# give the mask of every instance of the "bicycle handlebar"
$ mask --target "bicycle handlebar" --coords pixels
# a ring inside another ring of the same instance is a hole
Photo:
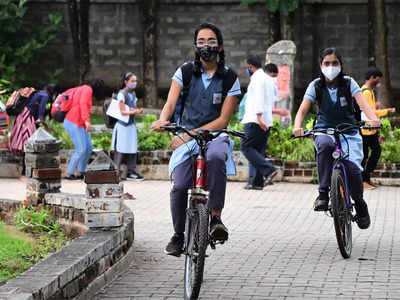
[[[362,123],[358,125],[348,124],[341,124],[339,125],[335,128],[324,128],[326,129],[321,128],[319,129],[305,130],[303,135],[299,136],[294,136],[296,135],[291,134],[291,138],[303,138],[311,136],[317,133],[324,133],[332,135],[337,134],[343,134],[352,130],[361,128],[362,129],[371,130],[376,129],[380,129],[383,127],[381,126],[375,126],[365,125],[365,122],[360,122]]]
[[[191,133],[188,129],[183,126],[174,123],[169,125],[161,126],[159,127],[167,131],[172,132],[175,136],[180,131],[184,131],[189,136],[194,139],[196,140],[200,139],[206,141],[210,141],[218,136],[223,133],[226,133],[230,135],[242,138],[245,138],[245,134],[241,132],[233,130],[222,129],[220,130],[213,131],[213,135],[211,131],[205,129],[201,129],[197,132],[195,133]]]

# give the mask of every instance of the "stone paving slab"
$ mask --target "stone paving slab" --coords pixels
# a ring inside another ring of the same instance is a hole
[[[346,260],[342,258],[337,247],[332,219],[321,213],[312,212],[312,203],[316,196],[316,185],[287,183],[277,183],[261,191],[249,191],[243,189],[244,183],[229,182],[223,219],[230,231],[230,239],[226,244],[209,251],[210,256],[206,261],[204,280],[199,299],[400,299],[400,248],[395,246],[400,244],[399,224],[400,208],[400,196],[398,187],[381,187],[375,190],[366,191],[365,196],[370,208],[373,225],[367,230],[361,231],[355,226],[353,230],[354,247],[352,257]],[[121,275],[112,283],[97,294],[95,300],[162,299],[183,299],[183,277],[184,257],[176,258],[164,255],[163,250],[172,233],[169,206],[169,191],[172,183],[164,181],[144,181],[142,182],[125,182],[125,190],[135,196],[135,200],[125,201],[135,214],[135,236],[134,249],[136,254],[128,271]]]

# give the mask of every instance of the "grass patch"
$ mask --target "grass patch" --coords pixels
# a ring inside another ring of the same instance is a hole
[[[15,226],[7,225],[0,221],[0,283],[8,280],[17,276],[38,262],[59,249],[66,244],[68,240],[63,231],[59,223],[50,215],[50,211],[44,207],[31,207],[21,206],[18,210],[14,218]]]

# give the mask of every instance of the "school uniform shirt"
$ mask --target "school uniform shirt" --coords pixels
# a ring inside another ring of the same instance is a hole
[[[343,152],[345,155],[349,154],[348,160],[352,161],[354,163],[358,166],[360,170],[363,170],[361,163],[363,159],[363,145],[362,138],[358,130],[354,135],[345,134],[346,140],[341,136],[340,137]],[[309,99],[312,103],[316,103],[315,83],[317,79],[310,83],[304,95],[303,99]],[[350,87],[352,98],[359,92],[362,92],[359,86],[354,79],[348,76],[345,76],[346,79],[350,79]],[[333,87],[333,89],[325,87],[328,90],[332,103],[336,103],[337,99],[337,95],[338,89]],[[330,135],[326,135],[329,136],[334,142],[334,137]],[[347,139],[348,145],[346,144]]]
[[[127,153],[132,154],[137,153],[138,149],[138,145],[137,130],[134,115],[130,115],[129,122],[125,123],[119,120],[115,124],[112,135],[112,150],[115,150],[121,153]],[[135,93],[127,92],[128,97],[128,101],[127,105],[131,108],[132,107],[136,108],[137,100]],[[122,92],[120,91],[117,96],[117,101],[125,103],[125,98]]]
[[[182,145],[175,149],[170,159],[169,166],[169,176],[171,176],[176,166],[182,163],[188,159],[199,151],[199,147],[194,140],[190,140],[190,141]],[[226,163],[226,170],[228,176],[232,175],[236,175],[236,170],[234,162],[232,157],[232,153],[234,144],[230,138],[230,149]],[[205,90],[209,87],[216,73],[212,73],[209,77],[206,72],[202,69],[201,79]],[[228,90],[227,96],[234,96],[241,94],[239,81],[237,78],[229,91]],[[182,71],[179,67],[171,79],[175,81],[183,88]],[[218,138],[223,138],[225,134],[221,134]],[[191,84],[194,82],[192,77]]]
[[[275,97],[274,92],[274,87],[275,85],[271,77],[266,75],[264,71],[260,68],[252,74],[250,78],[250,82],[248,86],[247,93],[247,99],[245,105],[245,113],[241,122],[242,124],[250,123],[254,123],[259,124],[257,114],[261,114],[263,122],[268,126],[273,126],[273,120],[272,111]]]
[[[71,109],[67,113],[65,119],[73,123],[79,127],[86,128],[85,122],[90,122],[90,114],[92,106],[92,97],[93,93],[92,88],[88,85],[84,85],[70,89],[64,93],[72,96],[72,105]]]

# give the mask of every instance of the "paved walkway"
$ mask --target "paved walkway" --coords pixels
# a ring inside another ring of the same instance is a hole
[[[210,251],[210,256],[206,261],[204,281],[199,299],[400,299],[400,247],[396,247],[400,242],[400,197],[399,188],[385,187],[366,192],[372,218],[372,227],[364,231],[354,228],[354,247],[352,257],[346,261],[342,258],[337,248],[332,219],[321,213],[312,212],[312,202],[316,195],[316,185],[278,183],[262,191],[247,191],[243,189],[243,183],[229,183],[226,208],[222,217],[230,231],[230,239],[227,244]],[[184,257],[176,258],[164,255],[162,252],[172,233],[169,210],[169,191],[171,183],[163,181],[145,181],[140,183],[126,183],[126,190],[135,195],[136,199],[128,202],[135,215],[135,250],[137,254],[128,271],[116,279],[113,284],[100,291],[96,299],[112,300],[145,299],[183,299],[183,277]]]
[[[244,183],[229,182],[227,200],[223,218],[230,231],[230,240],[224,245],[209,251],[210,257],[206,259],[205,275],[199,299],[400,299],[400,246],[400,212],[400,189],[393,187],[382,187],[365,193],[372,218],[372,226],[367,230],[362,231],[353,226],[353,253],[351,259],[343,260],[337,248],[332,219],[323,214],[312,212],[312,202],[316,195],[316,186],[307,184],[278,183],[268,187],[263,191],[247,191],[242,188]],[[183,277],[184,257],[176,258],[164,255],[162,251],[172,233],[169,209],[169,192],[171,184],[165,181],[144,181],[140,182],[125,182],[125,190],[137,198],[126,202],[135,214],[135,237],[134,248],[136,256],[128,270],[99,292],[94,300],[163,299],[183,299]],[[6,195],[24,195],[24,183],[13,180],[0,179],[1,198],[11,198]],[[63,191],[83,193],[84,185],[80,182],[63,182]]]

